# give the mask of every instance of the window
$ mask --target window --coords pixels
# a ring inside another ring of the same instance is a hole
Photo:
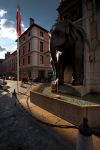
[[[23,66],[24,64],[24,57],[23,59]]]
[[[23,41],[25,41],[25,37],[23,37]]]
[[[40,31],[40,37],[44,37],[44,35],[42,31]]]
[[[30,36],[30,32],[29,31],[28,36]]]
[[[44,56],[40,55],[40,64],[43,64],[43,57]]]
[[[20,53],[21,51],[19,48],[19,56],[22,54]]]
[[[28,74],[29,79],[31,79],[31,71],[29,71]]]
[[[30,41],[28,45],[28,49],[30,52]]]
[[[28,56],[28,64],[30,64],[30,56]]]
[[[40,52],[43,52],[43,41],[40,41]]]
[[[45,70],[39,70],[38,72],[38,76],[41,80],[42,79],[45,77]]]
[[[25,53],[25,46],[23,46],[23,56]]]

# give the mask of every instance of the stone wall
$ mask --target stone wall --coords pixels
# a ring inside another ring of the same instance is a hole
[[[30,92],[30,101],[36,105],[37,105],[42,108],[59,117],[60,117],[65,120],[73,124],[81,125],[80,124],[82,123],[84,117],[87,117],[88,119],[89,126],[93,127],[94,126],[99,126],[100,124],[100,115],[97,114],[100,114],[100,105],[88,106],[81,106],[69,103],[61,99],[49,97],[45,95],[40,94],[36,92]]]
[[[85,76],[84,81],[84,85],[86,85],[87,91],[90,92],[95,92],[100,93],[100,42],[97,41],[97,21],[94,13],[95,7],[94,9],[95,5],[93,5],[93,1],[83,1],[85,0],[82,1],[83,7],[82,5],[83,13],[83,18],[86,18],[84,19],[83,20],[83,27],[87,34],[88,39],[90,44],[90,49],[86,48],[88,47],[85,48],[84,57],[84,72]]]

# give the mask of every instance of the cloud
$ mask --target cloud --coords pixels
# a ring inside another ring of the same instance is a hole
[[[1,18],[0,21],[0,34],[1,38],[7,38],[14,41],[17,39],[16,27],[15,22],[11,20],[7,20],[6,18]],[[27,28],[25,26],[23,22],[22,24],[22,31],[24,32]]]
[[[2,9],[0,9],[0,17],[2,17],[8,12]]]
[[[7,50],[7,49],[1,46],[0,47],[0,52],[8,51]]]
[[[22,28],[23,32],[27,30],[27,26],[26,28],[24,22],[22,22]]]
[[[15,23],[12,21],[10,21],[6,20],[3,25],[3,27],[8,28],[15,28]]]
[[[17,43],[15,43],[16,39],[17,39],[16,26],[16,22],[15,22],[12,20],[6,19],[8,18],[4,15],[8,13],[8,12],[2,9],[0,9],[0,58],[3,57],[4,59],[4,54],[6,51],[10,51],[11,52],[15,51],[17,47]],[[24,23],[22,21],[22,30],[23,32],[28,28],[26,28]]]
[[[16,27],[16,23],[14,21],[10,20],[9,20],[3,16],[8,12],[2,9],[0,9],[0,18],[1,16],[0,21],[0,38],[5,38],[15,41],[17,38]],[[22,30],[23,32],[27,29],[22,21]]]
[[[10,39],[14,41],[17,39],[16,28],[15,27],[15,23],[13,21],[9,20],[5,19],[7,18],[3,18],[1,19],[0,20],[0,34],[1,38],[6,38]]]
[[[13,51],[17,50],[17,44],[14,45],[13,44],[9,50],[11,52],[15,52]]]

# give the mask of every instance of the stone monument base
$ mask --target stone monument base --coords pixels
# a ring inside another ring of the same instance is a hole
[[[68,97],[66,95],[66,100],[62,98],[60,94],[56,96],[54,96],[55,94],[51,96],[50,94],[50,96],[45,94],[44,96],[44,94],[32,91],[30,93],[30,101],[41,108],[44,109],[53,114],[73,124],[75,124],[79,125],[83,122],[83,118],[86,117],[88,118],[88,123],[90,127],[97,127],[95,126],[99,127],[100,125],[100,115],[97,114],[100,114],[100,105],[95,103],[90,105],[89,103],[88,105],[84,103],[84,105],[80,105],[80,103],[78,106],[78,103],[72,103],[72,101],[67,101]],[[79,100],[82,101],[82,99]]]
[[[80,96],[81,97],[86,95],[87,94],[87,90],[86,86],[82,85],[77,86],[73,86],[70,84],[59,85],[61,86],[57,87],[57,84],[54,82],[52,82],[51,85],[51,91],[54,92],[65,94],[67,94],[75,96]]]
[[[79,86],[65,85],[61,85],[59,88],[58,92],[65,94],[68,94],[76,96],[80,96],[81,97],[87,94],[86,86],[81,85]]]

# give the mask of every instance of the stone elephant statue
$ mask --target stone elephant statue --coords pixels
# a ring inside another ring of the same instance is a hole
[[[72,67],[72,74],[73,80],[72,84],[75,85],[81,85],[83,84],[84,74],[84,61],[83,63],[84,55],[84,43],[87,38],[86,39],[86,35],[83,29],[75,27],[75,25],[69,20],[60,20],[52,26],[51,32],[50,45],[50,52],[52,63],[51,63],[53,67],[52,66],[55,76],[55,80],[58,81],[59,85],[64,83],[64,71],[66,67]]]

